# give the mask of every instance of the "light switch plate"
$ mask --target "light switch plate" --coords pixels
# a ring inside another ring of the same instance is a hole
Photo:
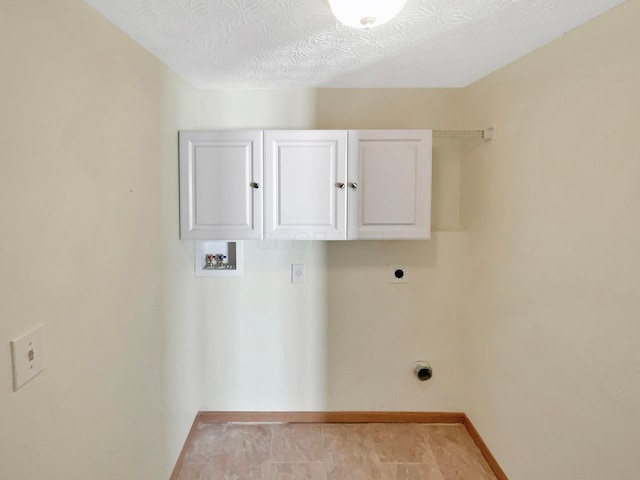
[[[40,325],[33,330],[11,341],[11,348],[13,368],[14,391],[16,391],[41,372],[44,368],[43,327]]]

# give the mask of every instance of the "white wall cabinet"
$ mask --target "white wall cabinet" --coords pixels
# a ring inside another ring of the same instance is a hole
[[[349,239],[426,239],[430,237],[432,142],[431,131],[421,130],[349,130],[348,167]]]
[[[432,138],[429,130],[289,130],[285,131],[189,131],[180,133],[181,215],[181,239],[251,239],[258,238],[304,240],[385,239],[426,239],[430,237]]]
[[[347,200],[346,196],[347,156],[347,132],[338,130],[326,131],[265,131],[265,238],[271,239],[324,240],[346,239],[347,230]]]
[[[262,191],[263,171],[263,131],[183,131],[179,133],[180,163],[180,230],[182,239],[209,240],[222,240],[257,239],[262,237],[263,227],[263,195]]]

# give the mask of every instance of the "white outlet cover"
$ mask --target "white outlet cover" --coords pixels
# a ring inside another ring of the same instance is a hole
[[[11,348],[13,368],[14,391],[16,391],[44,370],[44,352],[43,329],[41,324],[33,330],[11,341]]]
[[[389,270],[388,275],[389,279],[389,283],[396,284],[409,284],[409,275],[406,265],[394,264],[389,266]],[[401,274],[395,273],[399,271],[402,272]]]

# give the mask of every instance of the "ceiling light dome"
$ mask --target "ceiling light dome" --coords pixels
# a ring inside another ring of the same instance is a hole
[[[335,17],[342,23],[348,26],[356,28],[368,28],[381,25],[389,21],[401,11],[407,0],[329,0],[330,6]]]

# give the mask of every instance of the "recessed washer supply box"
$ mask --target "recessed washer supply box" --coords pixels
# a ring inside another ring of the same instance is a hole
[[[195,241],[195,257],[194,259],[196,276],[243,276],[243,246],[241,241],[235,241],[219,240],[217,241]]]

